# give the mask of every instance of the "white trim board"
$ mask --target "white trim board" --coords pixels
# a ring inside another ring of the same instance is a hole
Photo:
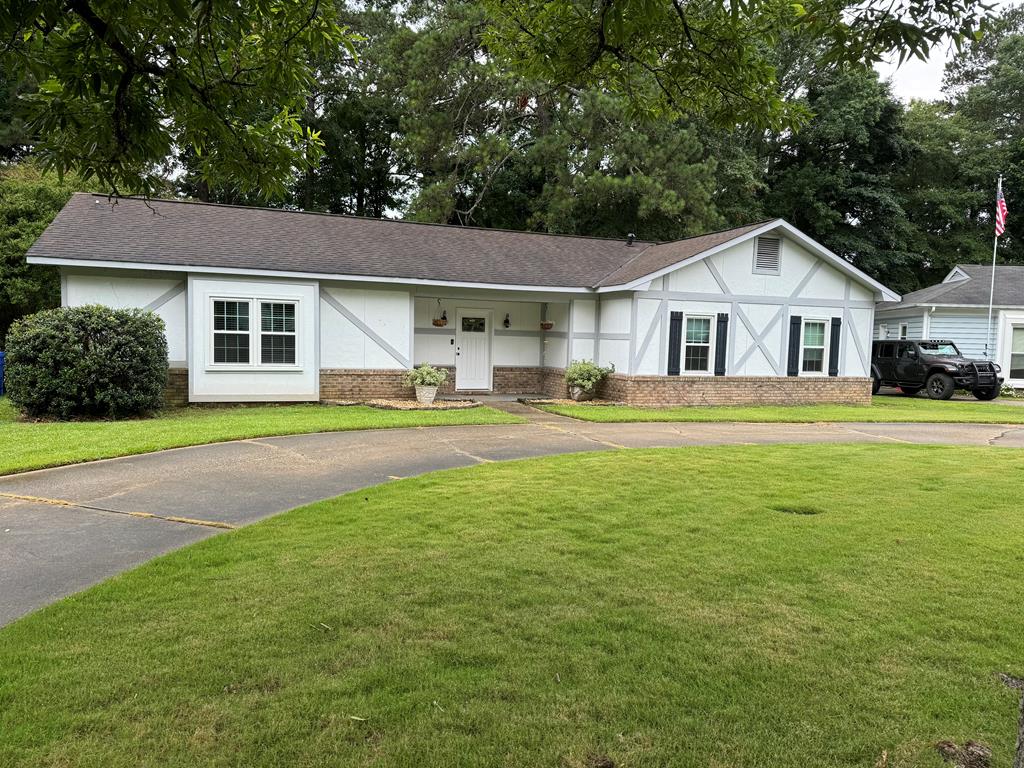
[[[493,290],[528,291],[542,293],[569,293],[594,294],[594,289],[582,287],[511,284],[497,284],[412,278],[322,273],[218,267],[198,265],[172,265],[156,263],[126,262],[31,256],[26,261],[33,264],[108,269],[126,269],[148,271],[188,272],[197,276],[208,275],[235,275],[246,277],[290,278],[344,282],[384,283],[395,286],[410,285],[420,285]]]

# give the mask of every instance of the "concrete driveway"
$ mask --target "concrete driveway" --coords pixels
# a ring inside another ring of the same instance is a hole
[[[0,625],[166,552],[216,534],[301,505],[379,483],[436,470],[490,462],[574,452],[626,448],[732,444],[889,442],[1024,447],[1024,426],[924,424],[753,424],[711,423],[589,424],[537,411],[512,402],[500,406],[527,415],[531,423],[519,425],[447,427],[319,434],[256,439],[187,448],[33,472],[0,478]]]

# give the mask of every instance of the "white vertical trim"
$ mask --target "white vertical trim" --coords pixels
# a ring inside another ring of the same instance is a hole
[[[840,349],[839,356],[838,375],[842,376],[846,375],[847,366],[846,363],[848,343],[848,337],[851,331],[847,318],[849,314],[849,303],[851,296],[852,287],[850,278],[847,277],[845,281],[844,294],[844,306],[842,312],[842,322],[840,338]]]
[[[600,360],[599,356],[600,350],[601,322],[601,301],[599,297],[595,296],[594,307],[594,336],[593,361],[596,365],[600,365]]]
[[[634,372],[634,361],[636,350],[636,338],[638,330],[638,295],[634,292],[631,298],[631,309],[629,339],[628,362],[628,374],[632,375]]]
[[[669,311],[669,307],[668,302],[663,300],[660,305],[660,317],[659,352],[658,371],[659,375],[667,375],[667,367]]]

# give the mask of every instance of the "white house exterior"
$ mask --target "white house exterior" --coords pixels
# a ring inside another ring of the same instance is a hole
[[[957,265],[940,283],[906,295],[900,302],[882,302],[877,306],[874,330],[874,339],[898,338],[952,340],[966,357],[992,360],[1001,366],[1006,385],[1024,389],[1024,266],[996,266],[991,324],[988,309],[993,273],[990,265]]]
[[[167,326],[172,401],[200,402],[360,399],[404,394],[403,373],[421,362],[452,369],[446,391],[564,395],[563,370],[571,360],[592,360],[615,369],[602,394],[643,404],[769,402],[864,402],[870,395],[870,343],[876,302],[900,298],[781,219],[668,243],[649,243],[455,227],[175,201],[145,201],[76,194],[29,252],[29,262],[60,267],[63,305],[100,304],[151,309]]]

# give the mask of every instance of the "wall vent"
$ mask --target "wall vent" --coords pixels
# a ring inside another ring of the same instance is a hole
[[[756,241],[753,273],[760,274],[780,275],[781,267],[781,239],[777,237],[758,237]]]

